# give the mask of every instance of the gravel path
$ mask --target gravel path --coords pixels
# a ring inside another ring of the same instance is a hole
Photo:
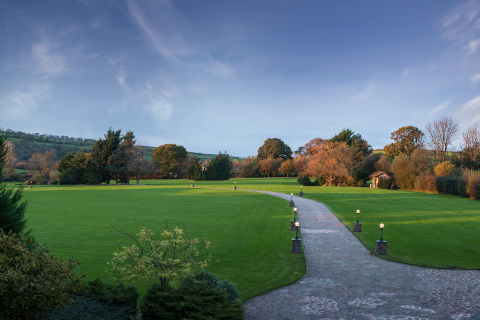
[[[247,320],[260,319],[345,319],[393,320],[460,319],[480,320],[480,270],[441,270],[416,267],[380,259],[370,253],[344,225],[322,203],[294,196],[295,205],[298,209],[304,248],[307,264],[307,274],[295,284],[252,298],[244,303]],[[289,200],[291,195],[270,192],[262,192]]]

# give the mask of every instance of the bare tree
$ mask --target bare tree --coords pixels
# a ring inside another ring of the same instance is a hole
[[[444,162],[446,158],[446,154],[450,145],[451,145],[454,140],[455,136],[458,131],[458,122],[450,117],[446,116],[442,118],[433,122],[434,123],[426,125],[426,130],[428,134],[429,142],[431,147],[435,153],[435,157],[437,162],[439,161]]]
[[[480,131],[478,123],[475,123],[467,129],[467,130],[463,135],[463,140],[460,144],[461,150],[461,156],[465,166],[471,168],[475,168],[480,161]]]

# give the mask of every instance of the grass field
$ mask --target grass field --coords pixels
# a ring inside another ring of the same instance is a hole
[[[208,269],[223,279],[229,279],[238,285],[242,300],[296,281],[305,273],[305,262],[303,254],[295,255],[291,253],[291,238],[293,234],[290,228],[291,209],[287,201],[261,194],[230,190],[190,188],[190,184],[177,180],[167,181],[163,180],[152,186],[128,186],[62,187],[25,189],[25,197],[29,200],[28,213],[28,226],[33,229],[32,233],[39,241],[47,244],[51,252],[59,256],[77,259],[81,264],[81,272],[85,272],[90,280],[100,277],[109,280],[105,270],[114,250],[120,245],[127,245],[127,240],[118,230],[136,234],[144,226],[160,234],[166,222],[172,227],[178,226],[194,237],[203,237],[212,242],[213,258]],[[152,284],[136,283],[142,293]]]
[[[371,252],[375,252],[375,241],[380,239],[379,223],[385,223],[384,239],[388,241],[388,253],[384,258],[405,263],[438,268],[451,268],[480,269],[480,238],[476,235],[480,234],[480,202],[455,196],[434,194],[419,192],[351,187],[303,187],[305,197],[323,203],[351,230],[356,219],[356,210],[361,209],[362,233],[354,233]],[[268,179],[240,179],[221,182],[199,182],[195,186],[206,187],[227,188],[233,186],[234,180],[239,189],[266,190],[298,195],[300,188],[295,178],[272,178]],[[156,181],[152,183],[162,183],[162,181]]]
[[[73,186],[35,187],[30,190],[25,188],[25,196],[30,202],[28,211],[29,225],[38,239],[48,245],[52,252],[65,257],[73,257],[81,262],[82,271],[87,273],[88,279],[99,277],[108,279],[105,273],[106,265],[117,246],[125,243],[125,238],[114,229],[135,233],[145,226],[159,233],[167,220],[170,226],[179,226],[195,236],[202,236],[213,242],[214,258],[208,270],[236,283],[244,299],[293,282],[301,277],[305,271],[304,256],[290,254],[292,232],[288,229],[292,211],[285,200],[242,190],[265,190],[298,195],[300,188],[295,178],[271,178],[267,179],[232,179],[228,181],[195,182],[195,188],[190,188],[191,180],[145,180],[140,183],[148,185],[79,187]],[[384,258],[405,263],[442,268],[480,269],[480,201],[451,196],[412,192],[350,187],[303,187],[305,197],[321,202],[328,206],[347,227],[352,230],[357,208],[361,210],[362,233],[354,233],[368,249],[374,252],[375,241],[380,238],[379,222],[385,224],[383,236],[388,242],[388,254]],[[148,284],[140,284],[140,289],[144,291]],[[238,189],[233,193],[234,180]]]

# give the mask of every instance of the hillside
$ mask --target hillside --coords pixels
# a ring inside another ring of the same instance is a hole
[[[8,140],[12,141],[15,145],[14,149],[18,162],[25,162],[30,159],[33,153],[43,153],[49,150],[56,150],[57,162],[65,155],[70,152],[75,152],[84,149],[84,151],[88,153],[92,151],[92,146],[96,140],[79,137],[70,137],[62,135],[63,136],[49,134],[29,133],[0,128],[0,134],[8,135]],[[197,156],[201,161],[214,158],[216,154],[207,154],[196,152],[188,152],[193,156]],[[150,160],[152,151],[156,147],[151,147],[145,146],[146,156]]]

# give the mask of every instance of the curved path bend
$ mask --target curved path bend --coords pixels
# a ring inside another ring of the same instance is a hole
[[[275,290],[248,300],[244,304],[247,320],[262,319],[316,319],[345,320],[349,319],[386,320],[424,320],[429,319],[480,320],[480,270],[442,270],[417,267],[393,262],[381,259],[370,253],[327,207],[316,201],[295,197],[294,202],[298,209],[304,248],[307,264],[307,273],[301,280],[289,286]],[[290,200],[290,195],[270,192],[263,192],[268,194]]]

